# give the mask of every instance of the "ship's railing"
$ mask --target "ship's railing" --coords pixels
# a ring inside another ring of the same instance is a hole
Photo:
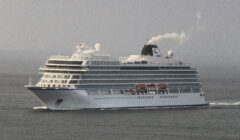
[[[163,89],[148,89],[148,88],[144,90],[130,89],[109,89],[111,90],[106,89],[90,91],[87,93],[90,95],[158,95],[175,94],[192,93],[201,93],[203,94],[201,87],[198,91],[194,91],[191,87],[190,92],[182,92],[179,87],[177,92],[170,92],[169,88]]]
[[[71,57],[67,56],[57,55],[53,55],[49,58],[52,59],[69,59]]]

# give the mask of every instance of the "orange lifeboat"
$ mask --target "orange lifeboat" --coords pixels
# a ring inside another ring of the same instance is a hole
[[[158,84],[158,88],[161,89],[166,89],[168,87],[167,84],[163,83],[159,83],[161,84]]]
[[[135,85],[135,88],[138,89],[145,89],[146,87],[146,85],[144,84],[139,84]]]
[[[149,84],[148,83],[147,88],[153,89],[156,89],[156,85],[154,84]]]

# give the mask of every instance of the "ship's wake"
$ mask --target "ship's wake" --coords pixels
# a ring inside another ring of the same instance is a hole
[[[212,106],[240,106],[240,101],[225,101],[221,102],[210,102],[209,105]]]

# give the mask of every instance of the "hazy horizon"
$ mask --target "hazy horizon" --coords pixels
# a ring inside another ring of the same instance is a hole
[[[60,50],[62,54],[71,55],[76,44],[83,42],[93,45],[96,43],[102,43],[102,50],[115,56],[126,56],[132,54],[139,54],[147,39],[160,34],[171,33],[175,32],[179,34],[183,31],[190,38],[181,44],[171,40],[164,40],[157,44],[164,55],[168,49],[173,49],[177,58],[193,64],[203,72],[208,69],[223,71],[219,75],[230,70],[238,74],[239,66],[240,51],[239,47],[240,41],[239,35],[240,31],[240,1],[236,0],[197,0],[193,1],[187,0],[180,1],[174,0],[151,0],[147,1],[141,0],[133,0],[113,1],[107,0],[99,1],[95,0],[91,1],[85,0],[78,1],[76,0],[66,1],[62,0],[56,1],[49,1],[45,0],[39,1],[23,0],[25,1],[10,0],[12,1],[0,1],[0,30],[0,73],[21,73],[26,74],[31,73],[38,73],[38,67],[43,64],[50,55],[57,54]]]

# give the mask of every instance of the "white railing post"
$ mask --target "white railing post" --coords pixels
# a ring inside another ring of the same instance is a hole
[[[146,84],[147,93],[148,95],[148,88],[146,83],[145,86]]]

